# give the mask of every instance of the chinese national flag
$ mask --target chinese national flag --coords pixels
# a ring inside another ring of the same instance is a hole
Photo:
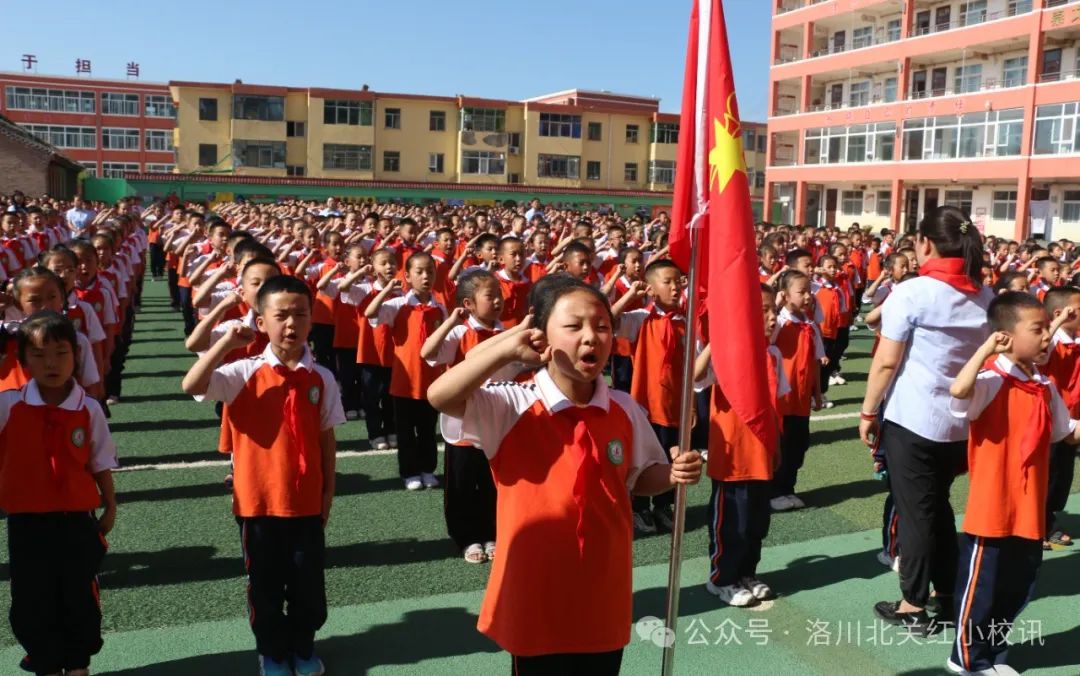
[[[709,342],[713,345],[712,360],[718,383],[731,409],[770,453],[777,448],[777,425],[766,370],[766,351],[754,227],[730,55],[721,0],[694,0],[690,20],[670,238],[671,257],[685,271],[689,271],[692,254],[698,256],[698,289],[689,290],[703,295],[702,306],[707,313]],[[697,248],[691,253],[691,228],[700,228]]]

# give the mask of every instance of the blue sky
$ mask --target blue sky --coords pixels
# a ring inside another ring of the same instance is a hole
[[[0,45],[0,70],[21,71],[21,54],[36,54],[39,73],[73,75],[76,58],[91,59],[94,76],[123,79],[128,61],[139,62],[142,80],[242,81],[263,84],[357,88],[366,83],[378,91],[520,99],[576,87],[661,97],[661,111],[679,111],[690,0],[472,0],[468,3],[427,0],[288,1],[280,0],[184,0],[180,2],[116,0],[101,4],[109,11],[95,10],[96,3],[56,0],[29,2],[2,0],[6,30]],[[724,0],[742,118],[764,121],[768,72],[770,3],[763,0]]]

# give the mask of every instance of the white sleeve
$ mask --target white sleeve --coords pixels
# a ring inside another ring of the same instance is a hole
[[[91,343],[98,343],[106,340],[106,336],[100,320],[92,307],[88,306],[84,308],[84,314],[86,325],[86,333]]]
[[[909,284],[900,284],[895,287],[882,305],[880,336],[898,342],[906,343],[910,339],[914,326],[914,300],[908,290],[912,286]]]
[[[331,280],[320,290],[317,292],[331,299],[336,299],[339,295],[339,291],[338,280]],[[320,275],[317,279],[321,279]]]
[[[381,325],[392,325],[398,314],[401,308],[407,301],[406,297],[402,296],[385,300],[379,308],[376,316],[369,319],[369,324],[373,327]]]
[[[459,324],[451,329],[444,340],[434,358],[425,360],[429,366],[435,366],[443,364],[450,364],[456,355],[459,348],[461,339],[467,329],[464,324]]]
[[[620,391],[610,390],[609,395],[614,402],[621,407],[630,419],[633,431],[633,447],[630,453],[630,466],[627,473],[626,484],[628,489],[632,490],[641,474],[644,470],[653,465],[670,462],[667,453],[660,445],[659,441],[644,409],[626,393]]]
[[[81,386],[85,387],[96,384],[100,382],[100,378],[90,341],[87,336],[77,331],[77,339],[79,346],[79,354],[78,381]]]
[[[102,287],[102,294],[104,299],[102,312],[103,316],[104,324],[112,326],[118,323],[116,312],[115,296]]]
[[[94,474],[119,467],[116,448],[112,438],[103,412],[97,401],[87,396],[85,400],[85,405],[90,414],[91,428],[90,435],[91,441],[90,458],[88,468]]]
[[[776,395],[778,400],[791,392],[790,383],[783,367],[782,356],[779,350],[776,346],[770,345],[767,349],[774,354],[775,362],[775,366],[777,382],[777,390]]]
[[[818,325],[813,325],[814,333],[814,337],[815,359],[821,360],[819,359],[826,357],[826,354],[820,330]]]
[[[263,362],[261,359],[242,359],[219,367],[212,372],[206,393],[201,398],[219,401],[227,404],[232,402],[241,391],[249,378]]]
[[[615,336],[619,338],[625,338],[633,341],[637,340],[644,322],[649,315],[651,311],[643,309],[639,309],[622,313],[618,318],[618,326]]]
[[[325,431],[345,423],[346,419],[342,405],[339,387],[333,375],[326,369],[322,367],[316,367],[319,374],[322,378],[324,386],[322,399],[320,403],[320,430]]]
[[[495,457],[503,440],[520,417],[539,397],[534,385],[514,383],[499,382],[487,384],[473,393],[467,401],[464,417],[460,419],[444,415],[440,416],[440,428],[445,441],[452,444],[471,444],[481,448],[489,459]]]
[[[1050,409],[1052,422],[1051,433],[1051,441],[1054,443],[1060,442],[1072,433],[1077,425],[1077,421],[1070,418],[1070,413],[1061,396],[1056,386],[1050,383],[1051,396]]]
[[[950,412],[954,417],[971,421],[977,420],[996,395],[1003,383],[1002,376],[990,370],[983,370],[977,376],[971,396],[966,399],[958,399],[950,396]]]

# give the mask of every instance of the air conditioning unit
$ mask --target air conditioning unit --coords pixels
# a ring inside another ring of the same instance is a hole
[[[509,146],[508,150],[510,155],[519,155],[520,151],[520,150],[519,146]]]
[[[462,143],[465,145],[476,145],[475,133],[471,131],[463,131],[461,137]]]

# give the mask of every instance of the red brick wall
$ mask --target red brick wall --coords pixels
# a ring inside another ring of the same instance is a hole
[[[40,151],[0,132],[0,193],[7,194],[20,190],[29,195],[40,195],[46,193],[48,188],[47,178],[48,174],[49,156]]]

